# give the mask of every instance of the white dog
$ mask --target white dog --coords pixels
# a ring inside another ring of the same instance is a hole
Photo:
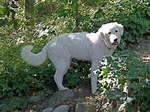
[[[45,45],[41,52],[37,53],[39,54],[34,54],[30,51],[32,50],[32,46],[25,46],[22,50],[22,54],[21,52],[22,57],[28,64],[35,65],[39,65],[43,63],[46,59],[47,57],[51,60],[54,65],[56,69],[55,76],[54,74],[54,79],[56,83],[59,90],[60,90],[68,89],[62,85],[63,78],[69,67],[71,62],[72,57],[73,58],[81,60],[85,60],[90,61],[92,65],[91,68],[91,73],[93,74],[91,77],[91,81],[92,91],[93,95],[96,91],[97,87],[97,75],[92,72],[96,70],[97,70],[103,57],[108,55],[112,55],[115,49],[120,42],[121,36],[123,33],[123,27],[122,25],[117,23],[118,22],[112,22],[114,23],[110,23],[102,25],[100,29],[95,33],[75,33],[65,34],[53,39]]]

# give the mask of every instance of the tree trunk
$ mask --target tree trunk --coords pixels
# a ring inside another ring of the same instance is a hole
[[[32,26],[34,26],[35,22],[35,17],[34,8],[35,0],[25,0],[25,16],[27,20],[27,25]]]
[[[79,15],[79,6],[78,2],[76,2],[75,13],[75,22],[76,20],[75,24],[76,23],[75,27],[75,31],[78,31],[79,29],[79,22],[80,24]]]

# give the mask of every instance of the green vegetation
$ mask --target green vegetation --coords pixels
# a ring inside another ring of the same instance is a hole
[[[14,102],[23,102],[17,99],[11,97],[18,96],[31,95],[34,91],[43,90],[45,91],[49,88],[55,88],[56,86],[53,80],[54,70],[55,72],[53,65],[47,60],[42,66],[35,67],[28,65],[21,59],[20,54],[22,46],[27,44],[31,44],[35,46],[34,52],[37,52],[41,50],[42,46],[54,37],[64,33],[71,32],[83,31],[90,32],[96,31],[102,24],[112,21],[117,21],[124,25],[125,31],[120,45],[119,46],[120,50],[126,49],[129,44],[138,43],[143,38],[150,38],[150,4],[148,0],[113,0],[115,1],[109,0],[47,0],[43,2],[39,1],[30,3],[30,0],[25,0],[25,3],[21,1],[8,3],[4,0],[0,0],[1,4],[0,5],[0,99],[6,98],[10,98]],[[115,66],[116,62],[112,61],[118,74],[120,80],[124,85],[124,80],[129,80],[132,91],[128,96],[133,98],[135,102],[143,107],[139,107],[144,111],[148,109],[146,104],[149,99],[147,99],[149,96],[149,87],[148,87],[146,81],[149,80],[149,70],[147,65],[143,64],[137,66],[139,62],[137,57],[133,58],[135,63],[135,65],[129,55],[124,57],[125,53],[120,51],[120,58],[129,57],[124,59],[126,64],[125,67],[128,69],[124,71],[122,67]],[[89,74],[89,69],[90,65],[86,62],[82,63],[75,60],[72,64],[73,65],[70,69],[65,78],[65,84],[70,87],[75,87],[79,80]],[[16,107],[13,103],[8,103],[10,104],[8,108],[0,108],[0,111],[13,111],[17,109],[23,110],[25,106],[23,103],[16,103]],[[30,13],[29,8],[32,8],[32,15],[30,19]],[[3,101],[0,101],[0,107],[4,107],[3,105]],[[26,5],[31,5],[31,6],[23,8]],[[137,77],[137,79],[132,79],[132,77]],[[123,79],[121,75],[125,75]],[[143,83],[145,86],[143,89]]]
[[[125,50],[120,52],[119,52],[110,57],[106,57],[105,61],[105,65],[98,70],[97,72],[99,75],[99,83],[100,87],[99,92],[104,94],[107,98],[108,96],[107,102],[111,103],[110,104],[114,102],[117,102],[118,107],[118,111],[120,109],[124,110],[128,112],[138,112],[136,111],[144,112],[148,110],[150,110],[150,104],[149,106],[150,98],[150,75],[149,77],[150,71],[150,65],[148,64],[143,63],[137,55],[131,50]],[[107,112],[109,108],[105,108]]]

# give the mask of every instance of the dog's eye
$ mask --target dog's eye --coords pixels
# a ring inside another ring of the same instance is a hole
[[[108,32],[109,36],[111,33],[112,32]]]
[[[118,31],[119,30],[115,30],[116,34]]]

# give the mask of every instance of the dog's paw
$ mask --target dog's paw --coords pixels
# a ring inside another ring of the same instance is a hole
[[[68,89],[70,88],[64,87],[63,91],[64,90]]]
[[[95,95],[97,91],[97,86],[93,86],[92,89],[92,94]]]
[[[63,88],[59,88],[59,90],[66,90],[70,88],[65,87],[61,87]]]
[[[96,89],[94,90],[92,90],[92,91],[93,96],[96,92]]]

